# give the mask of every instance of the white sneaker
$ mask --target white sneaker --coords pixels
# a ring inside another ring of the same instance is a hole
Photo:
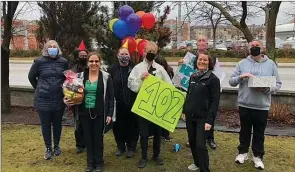
[[[199,168],[194,164],[192,164],[188,166],[188,169],[191,171],[197,171]]]
[[[235,162],[237,163],[242,164],[247,160],[248,160],[248,154],[246,153],[242,154],[240,154],[236,156]]]
[[[261,158],[259,157],[253,157],[253,161],[256,169],[264,170],[264,165]]]

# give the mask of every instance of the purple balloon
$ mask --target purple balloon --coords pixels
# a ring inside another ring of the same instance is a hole
[[[119,15],[121,20],[126,20],[129,15],[133,13],[134,13],[134,12],[133,8],[127,5],[123,5],[125,6],[121,6],[119,9]]]
[[[127,17],[126,22],[127,20],[128,31],[128,35],[131,35],[129,36],[136,34],[141,27],[142,23],[142,19],[136,14],[135,13],[131,14]]]

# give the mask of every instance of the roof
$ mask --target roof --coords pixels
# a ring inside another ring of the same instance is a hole
[[[276,32],[289,32],[294,30],[295,29],[294,24],[295,26],[295,23],[287,23],[289,24],[277,25],[276,28]]]

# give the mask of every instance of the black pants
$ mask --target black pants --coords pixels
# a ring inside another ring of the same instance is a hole
[[[81,148],[85,148],[84,135],[84,133],[80,118],[79,118],[78,114],[74,114],[74,125],[75,129],[74,134],[75,132],[76,147],[79,148],[77,147]]]
[[[138,116],[132,112],[131,111],[131,107],[128,106],[124,104],[118,103],[117,102],[116,110],[117,108],[116,116],[116,120],[113,125],[113,133],[117,144],[117,148],[123,151],[125,151],[125,145],[127,145],[128,151],[136,151],[136,148],[139,136],[138,121]]]
[[[194,164],[200,168],[200,172],[209,172],[209,158],[208,151],[206,145],[206,141],[205,130],[204,125],[205,127],[206,118],[204,118],[192,119],[191,115],[187,115],[187,118],[186,123],[189,141],[190,146],[194,161]]]
[[[162,137],[166,137],[165,138],[169,136],[170,134],[168,130],[162,128],[162,135],[161,133]]]
[[[162,128],[159,126],[141,117],[138,117],[139,121],[139,126],[140,140],[142,152],[142,159],[147,159],[148,142],[148,138],[151,132],[152,134],[153,132],[153,157],[158,157],[160,153],[161,137],[161,132]]]
[[[42,133],[46,148],[52,148],[52,142],[51,127],[51,123],[53,126],[53,131],[54,147],[58,147],[59,145],[62,129],[62,118],[64,111],[64,109],[56,111],[39,111],[39,115],[41,123]]]
[[[241,128],[239,137],[240,145],[238,146],[239,154],[248,153],[249,147],[250,146],[252,127],[253,127],[252,149],[254,156],[258,157],[263,158],[264,154],[265,154],[264,147],[264,139],[265,141],[264,133],[267,123],[268,114],[268,110],[258,110],[241,107],[239,107],[240,119]]]
[[[86,114],[81,115],[80,118],[84,132],[84,136],[86,145],[87,153],[87,166],[92,167],[90,166],[94,167],[103,166],[104,161],[103,158],[103,131],[105,120],[104,121],[104,116],[101,115],[97,115],[95,119],[91,119],[89,113],[84,113]],[[92,114],[92,118],[96,115]]]
[[[205,131],[206,135],[206,139],[209,140],[214,140],[214,131],[215,119],[214,117],[211,129],[209,131]]]

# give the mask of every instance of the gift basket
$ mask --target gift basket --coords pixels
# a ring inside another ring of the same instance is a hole
[[[64,83],[63,84],[63,91],[65,98],[70,100],[74,103],[72,104],[81,104],[83,100],[84,95],[84,91],[83,78],[78,77],[78,74],[70,70],[68,70],[64,72],[64,74],[66,77],[66,79]]]

